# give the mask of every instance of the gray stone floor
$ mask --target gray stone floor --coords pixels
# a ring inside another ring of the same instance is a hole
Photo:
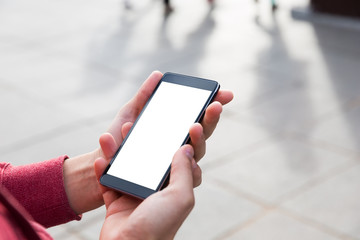
[[[20,0],[2,0],[0,4],[0,159],[16,165],[45,160],[62,154],[73,156],[97,148],[99,135],[105,131],[115,113],[132,95],[152,70],[171,71],[218,80],[224,88],[233,90],[236,98],[225,109],[215,134],[209,141],[207,155],[202,161],[203,183],[196,191],[196,206],[178,233],[177,239],[360,239],[360,33],[359,28],[341,27],[334,21],[306,21],[291,14],[294,7],[307,6],[307,1],[296,0],[280,1],[279,11],[273,16],[270,11],[269,1],[262,0],[257,5],[251,0],[217,0],[212,11],[205,0],[173,0],[175,11],[165,19],[161,0],[132,1],[133,9],[125,10],[123,0],[74,0],[70,1]],[[83,220],[48,229],[55,239],[97,239],[104,216],[104,208],[84,214]],[[360,21],[353,21],[353,25],[359,26]]]

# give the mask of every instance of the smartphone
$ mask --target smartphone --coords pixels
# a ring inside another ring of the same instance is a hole
[[[216,81],[172,73],[165,73],[152,94],[116,153],[100,179],[101,184],[121,192],[127,194],[143,199],[160,190],[161,190],[169,176],[172,159],[176,151],[183,145],[189,141],[189,128],[196,122],[200,122],[208,105],[209,105],[215,96],[220,86]]]

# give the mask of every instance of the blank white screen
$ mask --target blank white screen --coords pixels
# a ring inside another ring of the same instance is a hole
[[[145,110],[108,171],[108,174],[151,189],[156,190],[157,187],[171,163],[174,154],[184,141],[189,131],[190,126],[194,123],[200,112],[210,95],[211,91],[166,82],[162,82],[158,88],[156,93],[152,98]]]

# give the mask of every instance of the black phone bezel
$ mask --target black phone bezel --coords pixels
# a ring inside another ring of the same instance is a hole
[[[168,82],[181,85],[203,89],[211,91],[210,95],[200,112],[195,122],[199,122],[201,121],[207,107],[212,101],[216,95],[220,87],[219,83],[215,81],[207,79],[174,73],[167,72],[163,76],[157,85],[152,94],[144,106],[141,112],[135,121],[132,127],[115,154],[107,167],[102,175],[100,179],[100,183],[105,186],[109,187],[120,192],[133,196],[137,198],[144,199],[156,192],[162,189],[170,174],[171,164],[169,166],[167,170],[164,174],[162,179],[155,190],[145,187],[111,175],[107,174],[107,172],[110,167],[121,149],[126,142],[127,138],[131,133],[133,128],[135,127],[138,120],[141,116],[162,82]],[[189,135],[188,133],[183,142],[179,147],[189,142]]]

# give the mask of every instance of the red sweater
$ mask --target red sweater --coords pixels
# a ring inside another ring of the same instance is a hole
[[[69,205],[64,186],[63,175],[63,163],[67,156],[62,156],[48,161],[22,166],[13,166],[7,163],[0,163],[0,239],[37,239],[52,239],[46,231],[44,227],[49,227],[61,224],[73,220],[80,220],[80,216],[76,215]]]

